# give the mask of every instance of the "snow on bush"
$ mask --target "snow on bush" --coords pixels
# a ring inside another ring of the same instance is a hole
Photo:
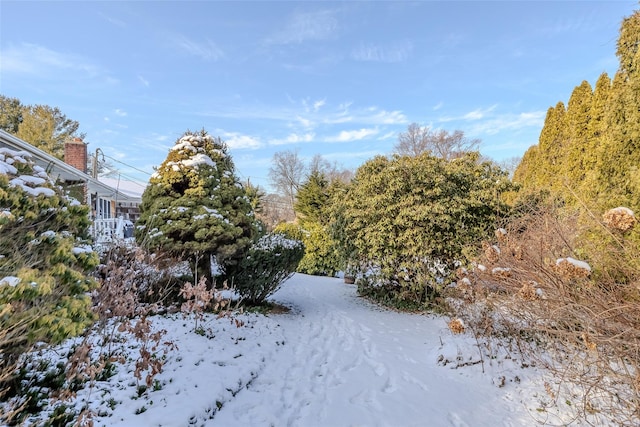
[[[4,320],[3,327],[9,327],[15,321],[32,313],[37,313],[30,339],[57,341],[80,332],[91,322],[90,301],[86,293],[96,284],[86,276],[97,264],[97,256],[88,244],[88,231],[89,223],[87,207],[76,204],[51,180],[42,168],[34,164],[28,152],[0,148],[0,234],[0,278],[10,286],[0,286],[0,308],[10,307],[10,316]],[[14,277],[20,280],[7,279]]]
[[[637,222],[634,213],[631,209],[624,207],[616,207],[618,208],[611,209],[606,212],[603,217],[603,221],[608,227],[624,232],[631,230],[635,226]]]
[[[501,251],[499,247],[496,245],[491,245],[487,242],[483,242],[483,247],[485,256],[490,263],[496,263],[499,259]]]
[[[263,236],[250,248],[245,258],[237,265],[224,267],[227,280],[231,280],[230,284],[241,296],[244,300],[251,304],[259,304],[276,291],[284,281],[290,277],[296,270],[298,264],[304,255],[304,245],[299,241],[290,239],[281,234],[276,233]]]
[[[556,260],[555,266],[555,270],[564,278],[569,280],[571,279],[588,277],[591,272],[591,268],[588,263],[569,257],[565,258],[560,258]]]
[[[142,198],[141,213],[135,232],[136,241],[153,253],[165,253],[189,262],[193,272],[208,278],[208,283],[212,283],[210,259],[215,258],[221,265],[226,262],[237,263],[252,242],[257,231],[252,206],[246,197],[246,192],[235,174],[235,167],[223,141],[210,135],[204,129],[196,133],[187,131],[168,152],[167,157],[151,178]]]

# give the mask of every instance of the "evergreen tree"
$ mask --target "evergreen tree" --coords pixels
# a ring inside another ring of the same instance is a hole
[[[189,131],[179,138],[170,150],[166,160],[158,167],[142,197],[141,214],[135,234],[137,241],[156,251],[164,251],[174,256],[189,260],[194,272],[201,277],[207,277],[212,284],[211,262],[213,256],[220,265],[237,263],[251,243],[257,232],[255,219],[250,200],[235,174],[235,168],[226,146],[220,139],[214,138],[203,130],[196,133]]]
[[[602,186],[599,182],[600,171],[603,167],[603,161],[606,155],[605,150],[605,136],[607,132],[605,117],[607,111],[611,89],[611,80],[607,73],[602,73],[596,83],[592,99],[592,104],[590,110],[590,118],[587,125],[587,131],[586,154],[582,161],[584,173],[584,177],[581,188],[581,193],[586,200],[596,200],[599,194],[602,190]]]
[[[540,174],[540,170],[542,163],[539,147],[538,145],[533,145],[527,149],[520,162],[515,169],[513,176],[513,181],[522,185],[523,191],[526,191],[533,187],[535,182],[539,181],[538,175]]]
[[[98,259],[88,243],[88,208],[66,197],[60,188],[54,185],[42,168],[35,165],[25,153],[0,148],[0,314],[0,329],[5,330],[28,319],[35,318],[30,324],[29,334],[14,344],[7,352],[20,352],[25,344],[38,340],[58,342],[69,336],[81,333],[93,320],[88,292],[95,287],[95,282],[86,276],[97,265]]]
[[[607,184],[607,192],[611,194],[611,202],[616,201],[621,204],[626,204],[635,208],[640,207],[640,104],[640,51],[638,47],[640,43],[640,12],[636,11],[633,15],[623,20],[617,44],[617,54],[620,64],[618,72],[614,78],[605,117],[607,132],[605,136],[605,163],[602,169],[601,181]]]
[[[295,211],[303,232],[302,241],[305,247],[305,253],[298,266],[298,271],[306,274],[319,275],[334,275],[339,269],[340,264],[336,250],[335,243],[329,231],[327,210],[329,199],[330,185],[322,172],[317,168],[312,168],[312,172],[301,186],[296,196]]]
[[[566,120],[568,131],[568,136],[564,165],[563,169],[569,181],[567,184],[575,190],[577,186],[581,184],[585,176],[585,163],[591,163],[590,158],[596,153],[588,152],[589,140],[589,124],[591,120],[591,109],[593,102],[593,94],[591,86],[587,81],[583,81],[580,85],[576,87],[572,93],[568,103],[566,115]]]
[[[313,170],[307,179],[300,188],[297,193],[294,208],[302,223],[309,222],[316,222],[322,224],[327,222],[323,211],[329,197],[328,190],[329,184],[323,173],[317,170]]]
[[[573,193],[566,190],[564,184],[568,182],[577,195],[584,201],[604,209],[624,205],[637,210],[640,206],[640,10],[622,21],[616,52],[620,62],[619,68],[612,81],[605,72],[600,76],[593,91],[586,80],[573,91],[566,111],[562,102],[549,109],[537,146],[529,149],[523,158],[514,175],[514,179],[523,185],[523,189],[547,189],[562,196],[569,202],[573,199]]]
[[[556,192],[562,188],[563,180],[558,178],[564,174],[566,161],[566,151],[568,144],[568,133],[565,105],[560,101],[556,106],[548,109],[544,124],[540,134],[538,146],[531,147],[525,154],[521,162],[514,173],[514,181],[520,183],[524,192],[537,189],[541,187],[546,188],[552,187]]]
[[[606,127],[605,116],[610,95],[612,82],[607,73],[602,73],[596,83],[592,99],[592,104],[590,110],[590,119],[588,122],[587,128],[589,151],[596,155],[601,144],[602,138],[606,131]],[[594,167],[597,163],[597,159],[591,157],[585,165],[587,169],[591,169],[592,161]]]

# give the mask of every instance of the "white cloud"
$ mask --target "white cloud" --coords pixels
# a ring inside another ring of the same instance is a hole
[[[294,133],[289,134],[286,138],[282,139],[273,139],[268,142],[272,145],[280,145],[302,143],[307,143],[312,142],[315,138],[315,133],[310,132],[302,134]]]
[[[174,44],[191,55],[199,57],[204,60],[210,61],[208,60],[216,61],[224,57],[224,53],[222,49],[218,47],[216,43],[208,39],[200,43],[192,40],[182,35],[177,35],[173,41]]]
[[[395,63],[405,61],[410,56],[413,46],[411,42],[407,41],[389,45],[380,45],[372,44],[362,45],[352,51],[350,56],[355,60],[362,61]]]
[[[64,71],[66,75],[71,77],[76,73],[86,75],[93,77],[107,74],[99,66],[92,64],[86,59],[77,55],[59,52],[38,45],[26,43],[23,43],[17,46],[10,46],[2,51],[2,61],[0,61],[0,71],[4,73],[6,72],[21,73],[36,75],[43,78],[54,77],[56,71]]]
[[[113,112],[118,116],[123,117],[127,116],[127,113],[124,111],[120,109],[117,109]]]
[[[470,128],[470,133],[475,134],[480,134],[482,133],[491,135],[506,130],[518,130],[530,127],[542,127],[546,115],[546,111],[535,111],[516,114],[509,114],[499,115],[488,120],[476,124]]]
[[[300,124],[301,125],[306,128],[310,128],[314,126],[314,122],[311,120],[300,116],[296,116],[296,119]]]
[[[377,134],[380,130],[373,128],[363,128],[358,130],[342,131],[337,135],[328,137],[324,141],[331,142],[349,142],[354,141],[361,140],[366,138]]]
[[[388,139],[397,138],[398,134],[398,132],[395,132],[391,131],[393,132],[388,132],[382,135],[377,138],[379,140],[384,140]]]
[[[324,99],[319,100],[311,102],[307,99],[303,99],[301,102],[305,112],[309,113],[314,112],[318,112],[319,109],[326,104],[326,100]],[[295,103],[295,102],[291,97],[287,95],[290,102]]]
[[[150,82],[143,77],[144,76],[138,75],[138,79],[145,87],[149,87],[150,86]]]
[[[483,110],[484,109],[477,109],[465,114],[462,118],[465,120],[478,120],[483,118],[494,109],[495,109],[495,105],[491,107]]]
[[[444,106],[444,103],[441,101],[433,107],[432,108],[433,111],[436,111],[440,109]]]
[[[126,23],[124,21],[114,18],[103,13],[98,14],[108,22],[116,26],[121,27],[121,28],[126,27]]]
[[[407,117],[400,111],[393,111],[379,110],[375,109],[373,114],[367,118],[363,118],[363,122],[370,122],[376,124],[403,124],[408,122]]]
[[[237,120],[250,120],[254,119],[283,122],[286,126],[293,127],[298,123],[306,129],[311,128],[316,128],[321,125],[332,125],[344,123],[355,123],[370,126],[378,126],[404,124],[408,123],[408,119],[403,112],[398,110],[390,111],[379,108],[375,106],[355,108],[350,104],[341,104],[336,107],[326,103],[319,111],[315,112],[309,108],[310,103],[304,100],[291,102],[296,105],[279,106],[275,105],[244,106],[236,105],[225,105],[224,109],[212,110],[200,113],[201,116],[219,118],[229,118]]]
[[[291,44],[295,43],[299,44],[305,41],[312,40],[325,40],[334,37],[338,28],[338,22],[333,11],[325,10],[326,11],[308,12],[298,12],[292,15],[286,25],[285,28],[266,40],[266,44]]]
[[[470,120],[478,120],[482,118],[484,116],[481,111],[477,110],[476,110],[468,113],[463,116],[463,119]]]
[[[445,116],[438,119],[439,122],[464,121],[474,121],[482,119],[491,114],[497,107],[497,105],[493,105],[487,108],[479,108],[463,114],[458,116]]]
[[[258,138],[251,136],[242,134],[235,132],[230,132],[218,131],[221,137],[230,148],[235,149],[257,149],[262,148],[263,144]]]
[[[321,99],[323,100],[319,100],[315,102],[314,101],[313,108],[314,112],[317,112],[321,107],[325,105],[326,102],[325,99]]]

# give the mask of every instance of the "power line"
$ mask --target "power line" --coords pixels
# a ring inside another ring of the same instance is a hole
[[[153,174],[146,171],[142,170],[130,165],[125,163],[110,156],[104,155],[104,153],[103,152],[103,156],[109,159],[128,167],[137,171],[145,174],[149,176],[150,176]]]

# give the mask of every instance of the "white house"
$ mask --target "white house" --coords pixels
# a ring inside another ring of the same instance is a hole
[[[105,241],[115,237],[125,237],[132,225],[139,215],[139,206],[144,188],[144,184],[138,184],[134,187],[126,181],[118,182],[106,178],[95,179],[86,173],[87,165],[87,144],[80,139],[76,139],[65,144],[65,162],[5,131],[0,130],[0,147],[29,152],[36,164],[44,168],[51,178],[66,189],[82,203],[91,207],[90,214],[93,223],[92,232],[96,241]]]

